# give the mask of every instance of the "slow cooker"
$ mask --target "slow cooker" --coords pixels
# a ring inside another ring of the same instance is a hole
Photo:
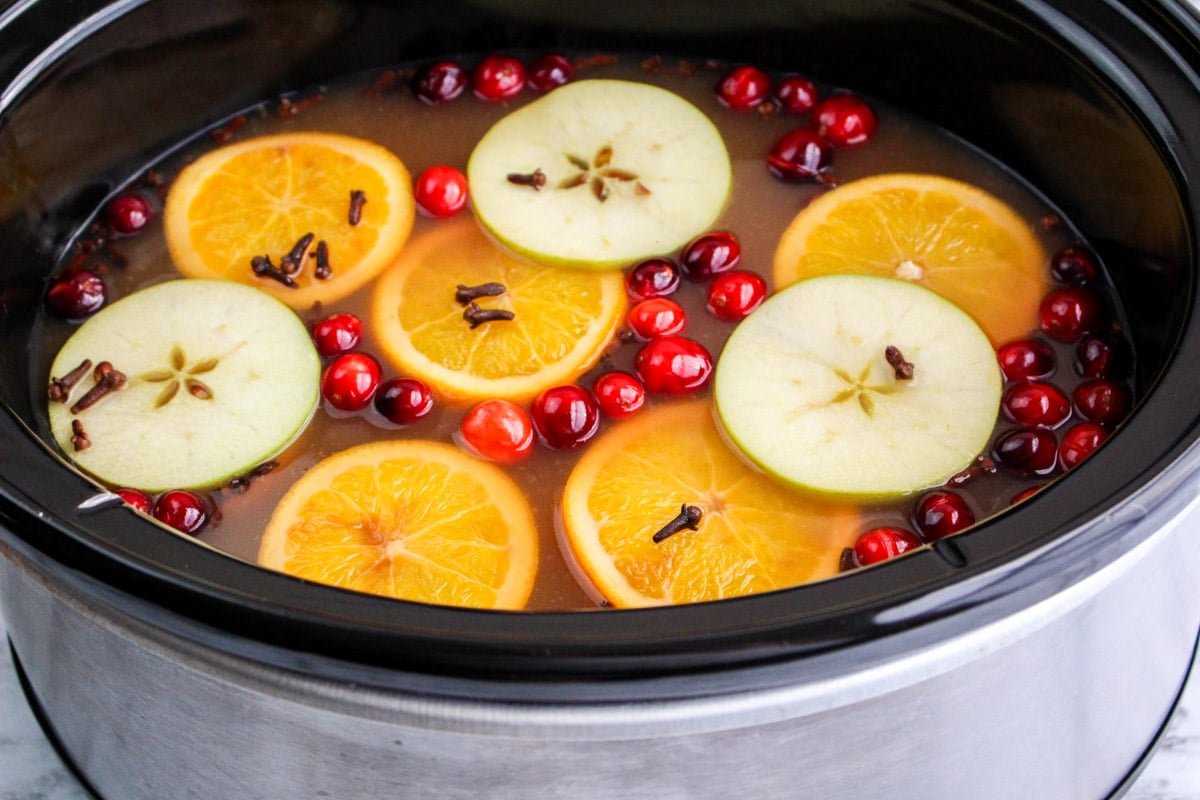
[[[23,0],[0,9],[0,600],[13,650],[68,757],[103,798],[236,797],[688,797],[1099,798],[1117,794],[1153,744],[1182,687],[1200,629],[1200,550],[1194,546],[1200,476],[1200,331],[1195,330],[1200,144],[1200,25],[1181,0],[908,0],[697,2],[466,0],[435,3],[331,0]],[[251,103],[372,66],[520,48],[665,53],[792,69],[872,95],[942,126],[1012,168],[1074,221],[1097,249],[1128,308],[1128,332],[1138,353],[1136,412],[1098,453],[1054,486],[992,521],[862,574],[716,604],[622,612],[504,613],[424,606],[340,591],[261,570],[141,519],[71,468],[38,437],[41,398],[31,386],[28,341],[46,280],[83,215],[167,146]]]

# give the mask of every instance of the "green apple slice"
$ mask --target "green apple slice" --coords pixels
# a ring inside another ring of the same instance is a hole
[[[65,454],[85,471],[111,486],[155,490],[215,487],[273,457],[299,435],[312,416],[319,398],[320,361],[306,328],[290,308],[260,290],[234,282],[207,280],[176,280],[138,291],[97,312],[68,339],[54,360],[50,374],[58,380],[89,360],[94,366],[106,362],[125,377],[125,383],[90,405],[83,399],[98,382],[90,368],[62,401],[49,400],[51,433]]]
[[[997,419],[1003,381],[988,337],[966,313],[932,291],[902,280],[859,275],[833,275],[804,280],[779,292],[739,325],[727,342],[714,374],[715,408],[729,438],[753,463],[785,482],[804,489],[847,498],[880,499],[908,494],[941,483],[970,463],[986,447]]]
[[[723,211],[730,193],[732,173],[728,152],[717,128],[698,108],[668,90],[629,81],[596,79],[567,84],[501,119],[481,138],[470,157],[467,170],[475,216],[494,237],[514,251],[540,263],[587,268],[607,268],[674,251],[711,226]]]

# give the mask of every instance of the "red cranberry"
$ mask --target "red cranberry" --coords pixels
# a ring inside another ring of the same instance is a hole
[[[1131,402],[1130,392],[1123,384],[1110,380],[1101,378],[1086,381],[1076,386],[1072,393],[1072,399],[1079,414],[1089,421],[1108,427],[1118,424],[1128,413]]]
[[[491,102],[500,102],[514,98],[521,93],[524,87],[526,75],[525,69],[520,60],[509,56],[492,55],[483,59],[471,73],[471,83],[473,91],[478,98]]]
[[[423,171],[417,179],[414,188],[415,201],[422,213],[435,218],[446,218],[456,215],[464,209],[468,199],[467,180],[464,174],[456,168],[445,166],[433,166]]]
[[[1010,505],[1015,505],[1031,497],[1041,490],[1043,487],[1039,485],[1036,485],[1023,490],[1012,497],[1009,502]]]
[[[1012,421],[1025,425],[1053,429],[1065,422],[1071,414],[1071,404],[1064,392],[1054,385],[1039,381],[1021,381],[1008,387],[1002,398],[1001,407],[1006,418]]]
[[[1096,331],[1103,322],[1103,310],[1099,298],[1088,290],[1080,287],[1070,287],[1050,291],[1043,300],[1039,310],[1041,331],[1060,341],[1071,342],[1077,341],[1086,333]]]
[[[622,419],[630,416],[645,405],[645,389],[640,380],[632,374],[621,371],[612,371],[603,374],[596,379],[592,386],[592,390],[600,410],[606,416],[613,419]]]
[[[379,363],[371,356],[361,353],[348,353],[339,356],[325,368],[321,382],[321,392],[327,403],[334,408],[341,411],[358,411],[368,407],[380,383],[381,371]]]
[[[1059,448],[1059,457],[1064,469],[1069,470],[1073,468],[1092,454],[1107,437],[1107,432],[1100,425],[1090,422],[1082,422],[1072,427],[1064,433]]]
[[[486,459],[505,464],[517,463],[532,454],[535,438],[531,419],[522,407],[505,399],[489,399],[478,404],[468,411],[460,425],[461,440],[476,454]]]
[[[749,271],[735,270],[718,275],[709,287],[706,309],[719,319],[729,321],[741,321],[760,305],[766,297],[767,287],[765,280],[757,274]]]
[[[1006,381],[1028,380],[1047,377],[1055,371],[1055,355],[1053,349],[1044,342],[1036,339],[1021,339],[1004,344],[997,351],[998,361],[1003,375]]]
[[[153,215],[152,207],[146,199],[140,195],[132,193],[126,193],[118,196],[109,202],[105,210],[105,220],[112,231],[121,235],[132,235],[141,231],[149,222]]]
[[[153,507],[153,516],[161,522],[181,532],[188,534],[197,534],[209,521],[210,513],[207,502],[202,496],[187,490],[171,490],[160,495]]]
[[[826,98],[817,103],[813,110],[813,116],[818,132],[827,138],[836,148],[863,144],[873,136],[877,123],[874,113],[864,100],[854,95],[846,94],[838,94]]]
[[[813,82],[801,76],[794,75],[785,77],[779,81],[775,89],[774,95],[782,110],[788,113],[801,114],[811,111],[818,99],[818,90]]]
[[[467,79],[465,71],[458,65],[452,62],[439,62],[425,68],[417,77],[415,87],[415,94],[423,103],[435,105],[454,100],[460,96],[466,87]]]
[[[750,110],[761,104],[768,96],[770,88],[770,80],[764,72],[752,66],[739,66],[728,72],[723,78],[717,88],[718,97],[723,104],[734,110]]]
[[[327,358],[351,351],[360,344],[362,333],[362,321],[356,316],[349,313],[336,313],[317,322],[312,329],[313,340],[319,354]]]
[[[638,338],[642,340],[649,340],[659,336],[674,335],[682,332],[686,326],[686,316],[683,308],[671,299],[663,297],[655,297],[640,301],[633,305],[627,316],[628,324]]]
[[[927,541],[935,541],[965,529],[975,523],[975,515],[963,497],[955,492],[939,490],[925,494],[919,501],[914,513],[914,520],[917,528]]]
[[[1008,431],[997,438],[993,445],[993,458],[998,462],[1020,473],[1030,475],[1045,475],[1053,471],[1056,465],[1057,453],[1057,441],[1052,433],[1044,429],[1027,428]]]
[[[890,559],[921,546],[921,541],[912,533],[903,529],[892,527],[880,527],[865,532],[858,537],[853,547],[859,565],[866,566]]]
[[[599,428],[599,411],[596,401],[587,389],[571,384],[551,388],[541,393],[533,402],[531,412],[534,428],[545,443],[555,449],[575,448],[594,437]]]
[[[530,65],[527,74],[527,85],[534,91],[541,93],[547,92],[572,80],[575,70],[571,61],[562,55],[556,54],[551,54],[540,57]]]
[[[734,269],[740,261],[741,251],[740,241],[733,233],[725,231],[717,231],[703,234],[695,238],[684,247],[680,257],[680,263],[684,276],[695,282],[706,282],[718,274]]]
[[[776,142],[767,156],[768,170],[779,179],[795,182],[818,180],[832,167],[833,148],[829,140],[817,132],[804,128],[787,133]]]
[[[1077,373],[1085,378],[1119,378],[1126,374],[1132,359],[1127,343],[1119,337],[1089,334],[1082,337],[1077,344],[1075,367]]]
[[[48,290],[46,301],[51,311],[59,316],[69,319],[82,319],[98,311],[107,301],[107,287],[99,275],[88,270],[79,269],[66,272],[56,277]]]
[[[626,275],[625,280],[627,293],[633,300],[641,300],[653,297],[660,297],[672,294],[678,289],[680,282],[680,270],[672,261],[660,258],[653,258],[641,262],[632,268]]]
[[[635,358],[635,370],[648,391],[677,395],[689,393],[703,387],[710,379],[713,369],[713,358],[704,346],[693,340],[679,336],[664,336],[652,340],[641,349]]]
[[[399,378],[385,382],[379,386],[374,398],[374,404],[377,411],[392,423],[399,425],[411,424],[428,415],[434,407],[434,398],[430,387],[422,381],[414,378]]]
[[[122,501],[141,513],[148,514],[152,514],[153,503],[149,496],[139,489],[116,489],[115,494],[120,497]]]
[[[1050,269],[1053,276],[1059,282],[1072,286],[1078,286],[1095,281],[1098,271],[1094,258],[1090,252],[1084,248],[1076,245],[1064,248],[1053,255],[1050,262]]]

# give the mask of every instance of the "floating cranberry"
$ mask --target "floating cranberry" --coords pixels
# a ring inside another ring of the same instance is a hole
[[[1006,389],[1002,398],[1001,407],[1006,418],[1019,424],[1050,429],[1056,428],[1068,419],[1071,413],[1071,404],[1064,392],[1052,384],[1040,381],[1022,381],[1013,384]]]
[[[680,263],[684,276],[696,283],[709,281],[718,274],[734,269],[740,261],[741,251],[740,241],[733,233],[725,231],[717,231],[699,235],[685,246],[680,256]]]
[[[963,497],[951,491],[939,490],[925,494],[919,501],[914,512],[914,521],[918,529],[927,541],[936,541],[965,529],[975,523],[975,515]]]
[[[774,93],[775,98],[784,112],[796,114],[802,114],[812,110],[818,99],[818,90],[814,83],[806,78],[796,75],[783,77],[777,84]]]
[[[997,438],[993,445],[993,458],[1001,464],[1022,474],[1031,475],[1045,475],[1053,471],[1057,461],[1057,441],[1052,433],[1044,429],[1025,428],[1008,431]]]
[[[632,374],[621,371],[610,371],[599,376],[593,384],[592,389],[601,413],[612,419],[622,419],[630,416],[645,405],[645,389],[640,380]]]
[[[524,87],[526,76],[525,68],[521,61],[513,57],[500,55],[490,55],[482,60],[471,73],[471,84],[474,94],[482,100],[490,102],[500,102],[514,98],[521,93]]]
[[[1107,379],[1100,378],[1086,381],[1076,386],[1072,393],[1073,402],[1080,415],[1089,421],[1108,427],[1115,425],[1125,418],[1130,408],[1131,400],[1129,391],[1123,384]]]
[[[527,72],[527,85],[534,91],[543,93],[562,85],[573,79],[575,70],[571,61],[562,55],[556,54],[551,54],[540,57],[531,63]]]
[[[1103,322],[1103,310],[1100,300],[1088,290],[1080,287],[1069,287],[1050,291],[1043,300],[1039,310],[1040,326],[1042,331],[1054,338],[1066,342],[1075,342],[1085,334],[1097,330]]]
[[[1118,378],[1125,375],[1132,360],[1127,342],[1119,337],[1088,334],[1081,338],[1076,347],[1075,371],[1084,378]]]
[[[428,216],[436,218],[447,218],[456,215],[465,208],[468,198],[467,180],[464,174],[457,169],[449,166],[433,166],[423,171],[416,180],[414,191],[415,202],[420,210]]]
[[[549,446],[556,449],[566,449],[576,447],[593,438],[599,428],[599,409],[590,392],[579,386],[570,384],[551,388],[544,391],[532,402],[531,413],[534,427],[541,439]]]
[[[377,411],[392,423],[399,425],[411,424],[428,415],[434,407],[434,398],[430,387],[422,381],[414,378],[398,378],[387,381],[380,385],[374,397],[374,404]]]
[[[467,77],[465,72],[459,65],[452,62],[439,62],[425,68],[417,77],[415,85],[415,93],[418,99],[427,104],[436,105],[454,100],[462,94],[467,84]]]
[[[181,532],[188,534],[196,534],[207,524],[210,514],[208,504],[202,496],[187,490],[171,490],[161,494],[153,506],[153,516],[161,522]]]
[[[319,354],[327,358],[346,353],[357,347],[361,340],[362,332],[362,322],[356,315],[348,313],[335,313],[317,322],[312,329],[313,340]]]
[[[153,503],[149,496],[140,490],[127,488],[115,490],[115,494],[125,503],[141,513],[148,514],[152,514]]]
[[[85,269],[69,270],[57,276],[49,288],[46,299],[47,304],[52,312],[67,319],[81,319],[89,316],[102,308],[107,299],[107,288],[101,277],[95,273]]]
[[[1078,286],[1095,281],[1098,271],[1094,258],[1088,250],[1078,245],[1073,245],[1062,249],[1052,256],[1050,262],[1051,273],[1057,281],[1072,286]]]
[[[153,215],[153,211],[149,202],[143,197],[135,193],[128,193],[117,196],[105,208],[105,220],[112,231],[121,235],[132,235],[138,233],[149,223]]]
[[[713,360],[707,349],[696,341],[680,336],[664,336],[652,340],[641,349],[635,358],[635,370],[648,391],[677,395],[685,394],[703,387],[711,377],[713,369]]]
[[[644,341],[660,336],[674,335],[682,332],[686,326],[686,316],[683,308],[671,299],[663,297],[655,297],[640,301],[633,305],[627,316],[628,324],[638,338]]]
[[[1055,368],[1055,355],[1053,349],[1043,341],[1035,339],[1021,339],[1004,344],[997,351],[998,362],[1005,380],[1012,381],[1034,379],[1046,377],[1053,373]]]
[[[521,406],[505,399],[489,399],[478,404],[468,411],[460,425],[461,440],[479,456],[498,463],[509,464],[519,462],[531,454],[535,440],[532,422],[529,416]]]
[[[817,131],[836,147],[853,146],[863,144],[872,137],[876,129],[877,123],[874,113],[862,98],[849,94],[837,94],[826,98],[817,103],[813,110],[813,116]]]
[[[1108,435],[1104,428],[1093,422],[1082,422],[1072,427],[1064,433],[1059,448],[1059,457],[1064,469],[1069,470],[1073,468],[1088,457],[1104,442]]]
[[[767,286],[765,280],[757,274],[749,271],[735,270],[718,275],[709,286],[706,309],[719,319],[727,321],[741,321],[760,305],[767,295]]]
[[[865,532],[858,537],[853,547],[859,565],[866,566],[887,560],[919,547],[922,543],[915,534],[903,529],[892,527],[880,527]]]
[[[649,298],[666,296],[672,294],[678,289],[680,282],[680,269],[670,260],[659,258],[652,258],[636,264],[626,275],[625,280],[627,294],[636,301]]]
[[[350,412],[362,410],[370,404],[380,382],[381,372],[379,363],[372,357],[363,353],[347,353],[337,357],[324,371],[321,382],[321,393],[328,404],[337,410]]]
[[[717,94],[720,101],[733,110],[749,110],[758,106],[768,97],[770,88],[770,79],[763,71],[751,66],[740,66],[732,69],[723,77],[717,88]]]
[[[819,180],[832,167],[833,147],[828,139],[815,131],[803,128],[787,133],[776,142],[767,156],[768,170],[779,179],[794,182]]]

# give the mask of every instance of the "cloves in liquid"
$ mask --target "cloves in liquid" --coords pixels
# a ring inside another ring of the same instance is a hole
[[[466,305],[472,301],[481,297],[496,296],[503,295],[506,291],[505,285],[497,282],[489,282],[475,286],[457,285],[455,296],[455,301],[462,305]]]
[[[694,531],[698,529],[703,513],[702,509],[697,506],[683,504],[679,514],[655,533],[652,542],[659,543],[671,536],[685,529]]]
[[[463,314],[463,318],[469,322],[472,330],[480,325],[488,322],[503,321],[509,321],[515,319],[515,313],[511,311],[502,309],[484,309],[474,302],[470,302]]]
[[[254,256],[251,261],[251,268],[256,276],[270,278],[290,288],[297,288],[298,285],[292,277],[272,263],[269,256]]]
[[[294,276],[302,270],[304,256],[314,238],[314,234],[310,232],[303,235],[295,244],[288,254],[282,257],[279,268],[286,274],[290,276]]]
[[[329,260],[329,254],[327,242],[321,239],[318,243],[312,256],[315,261],[315,266],[314,275],[319,280],[327,280],[332,277],[333,273]]]
[[[360,190],[351,190],[348,214],[348,223],[352,226],[356,226],[361,222],[362,212],[364,206],[366,202],[366,196],[364,191]]]

